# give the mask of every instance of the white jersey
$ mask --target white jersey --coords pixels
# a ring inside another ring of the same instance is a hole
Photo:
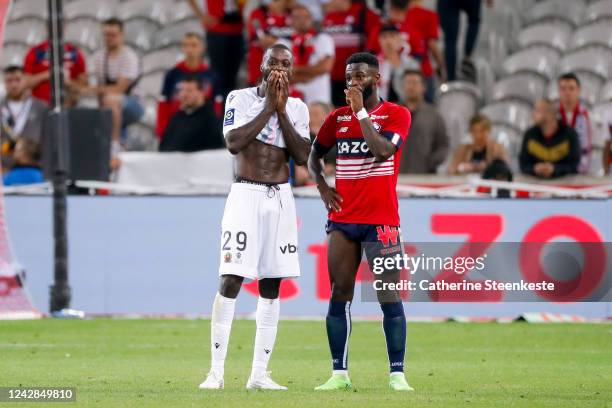
[[[229,94],[226,102],[223,131],[225,137],[232,130],[240,127],[250,122],[263,111],[266,102],[265,97],[260,97],[257,93],[257,87],[253,87],[233,91]],[[289,97],[287,102],[286,109],[287,114],[297,132],[304,138],[310,140],[309,129],[309,114],[308,109],[304,102],[297,98]],[[282,148],[287,148],[279,124],[277,115],[275,112],[255,139],[267,144]]]

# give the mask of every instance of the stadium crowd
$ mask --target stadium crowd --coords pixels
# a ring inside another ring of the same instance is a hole
[[[381,98],[407,106],[412,115],[412,125],[402,159],[401,174],[457,174],[478,173],[493,179],[512,180],[511,156],[492,133],[491,119],[480,112],[469,120],[470,141],[459,145],[452,151],[446,124],[436,103],[436,90],[447,81],[477,82],[477,71],[471,57],[477,44],[482,8],[491,5],[494,0],[437,0],[437,10],[426,8],[421,0],[262,0],[245,16],[245,1],[188,0],[189,5],[204,27],[205,38],[195,32],[186,32],[181,45],[183,60],[167,71],[161,84],[155,131],[161,152],[192,152],[225,147],[222,132],[224,100],[231,90],[256,84],[260,78],[260,66],[265,49],[278,42],[288,45],[294,54],[294,73],[291,83],[291,96],[303,99],[309,106],[311,135],[313,140],[328,112],[345,104],[345,59],[357,51],[369,51],[378,57],[380,67],[379,91]],[[81,98],[94,96],[100,108],[112,111],[112,169],[120,167],[118,156],[126,140],[128,127],[141,119],[146,111],[136,87],[143,74],[140,55],[125,43],[124,21],[111,17],[100,24],[104,47],[95,53],[92,66],[87,67],[84,54],[77,45],[66,41],[64,57],[65,102],[68,107],[77,107]],[[588,109],[581,101],[581,80],[573,72],[567,72],[557,78],[559,101],[551,101],[543,97],[533,105],[533,125],[524,133],[518,161],[521,173],[545,179],[572,174],[588,174],[591,167],[593,129]],[[4,68],[5,96],[0,105],[3,164],[6,185],[40,182],[40,146],[45,117],[50,104],[49,43],[45,41],[29,49],[22,66],[12,65]],[[466,14],[468,25],[459,62],[457,50],[461,12]],[[295,186],[309,183],[307,169],[296,166],[293,173]],[[612,123],[602,162],[605,174],[610,171]],[[325,159],[327,174],[334,174],[334,155],[332,151]],[[246,78],[239,75],[246,62]]]

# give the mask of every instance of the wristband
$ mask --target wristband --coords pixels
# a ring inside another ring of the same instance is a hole
[[[364,119],[369,118],[369,114],[367,112],[365,108],[362,108],[361,110],[357,112],[356,116],[360,121]]]

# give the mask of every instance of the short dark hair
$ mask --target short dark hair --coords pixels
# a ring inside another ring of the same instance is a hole
[[[403,9],[407,8],[408,4],[409,4],[409,0],[390,0],[390,7],[395,9],[399,9],[403,10]]]
[[[287,51],[290,53],[291,53],[291,49],[287,46],[285,44],[279,43],[275,43],[269,47],[270,50],[275,49],[279,49]]]
[[[408,69],[403,72],[402,79],[409,75],[414,75],[419,77],[423,83],[424,85],[426,81],[426,80],[424,75],[422,71],[417,69]]]
[[[203,43],[204,41],[203,36],[198,33],[194,31],[190,31],[186,33],[185,32],[184,38],[194,38],[198,40]]]
[[[576,74],[572,72],[569,72],[562,75],[558,78],[558,82],[560,82],[564,80],[571,80],[575,81],[579,88],[581,85],[580,81]]]
[[[383,33],[387,33],[389,32],[394,33],[398,33],[399,31],[397,27],[393,24],[389,23],[382,25],[379,31],[379,35]]]
[[[28,158],[36,163],[40,162],[42,154],[40,143],[32,139],[25,137],[20,137],[16,142],[16,144],[19,143]]]
[[[23,67],[18,65],[11,65],[7,67],[3,70],[3,72],[4,74],[23,73],[24,71]]]
[[[201,78],[198,75],[194,74],[190,74],[185,76],[179,81],[181,82],[194,83],[197,85],[198,89],[202,90],[203,88],[203,82]]]
[[[480,124],[484,124],[486,128],[491,129],[491,122],[489,118],[485,115],[481,113],[477,113],[470,119],[469,124],[470,129],[473,125]]]
[[[367,52],[359,52],[351,55],[346,61],[346,65],[364,63],[371,67],[378,69],[379,65],[378,59],[372,54]]]
[[[113,17],[103,21],[102,25],[107,26],[115,26],[119,27],[120,31],[123,32],[124,30],[124,25],[123,21],[118,18],[114,17]]]

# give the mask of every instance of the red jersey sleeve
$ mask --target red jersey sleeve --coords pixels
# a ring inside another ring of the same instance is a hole
[[[318,133],[314,142],[313,146],[317,151],[318,153],[323,154],[327,153],[336,143],[336,122],[337,124],[336,115],[336,111],[334,111],[326,118]]]
[[[24,59],[24,72],[28,74],[34,74],[35,56],[35,49],[31,48],[27,53]]]
[[[399,149],[407,138],[411,123],[411,113],[404,107],[400,106],[396,106],[396,109],[389,115],[389,119],[381,130],[380,134],[389,140]]]
[[[86,68],[86,64],[84,56],[81,51],[81,50],[75,47],[76,55],[76,61],[71,73],[72,79],[76,79],[83,74],[87,72]]]
[[[424,34],[427,40],[431,39],[435,40],[439,39],[439,18],[437,13],[436,12],[432,12],[428,15],[430,16],[428,20],[426,32]]]

